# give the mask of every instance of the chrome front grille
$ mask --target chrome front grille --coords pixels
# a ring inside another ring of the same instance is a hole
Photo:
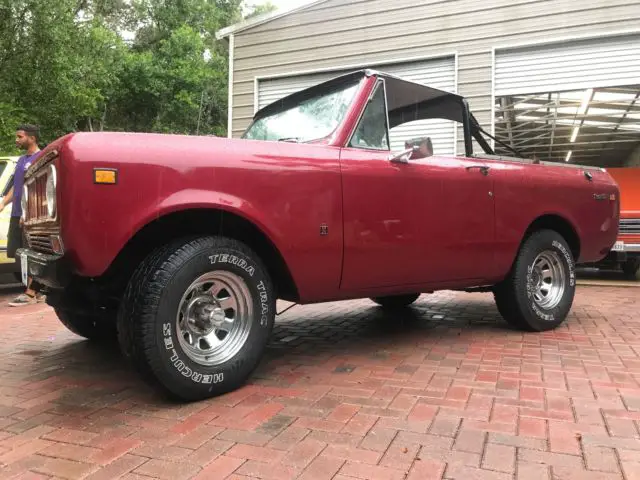
[[[623,235],[625,234],[629,235],[632,234],[636,235],[640,235],[640,219],[631,219],[625,218],[620,220],[619,233]]]
[[[57,179],[56,160],[58,156],[58,152],[54,149],[42,154],[27,170],[25,174],[23,201],[24,221],[26,227],[45,224],[54,224],[58,222],[56,193],[57,185]]]
[[[30,248],[35,251],[42,253],[49,254],[53,254],[54,252],[50,233],[27,233],[27,240]]]
[[[27,205],[26,220],[28,221],[42,218],[47,216],[46,185],[47,178],[45,174],[38,177],[31,183],[27,187]]]

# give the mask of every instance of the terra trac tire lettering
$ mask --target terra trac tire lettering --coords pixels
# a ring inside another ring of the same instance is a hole
[[[255,267],[248,264],[246,260],[238,258],[236,255],[223,254],[219,255],[210,255],[209,259],[212,265],[219,263],[229,263],[237,266],[245,271],[252,277],[254,276],[255,272]]]
[[[162,247],[150,255],[137,269],[130,281],[119,309],[118,329],[122,349],[147,381],[159,387],[171,396],[190,401],[205,399],[232,391],[243,384],[257,366],[266,347],[275,317],[275,293],[269,273],[257,254],[240,241],[219,236],[204,236],[181,239]]]
[[[218,263],[229,263],[242,269],[252,277],[255,275],[255,267],[249,264],[246,260],[239,258],[235,255],[223,254],[219,255],[213,255],[209,256],[209,260],[213,266]],[[260,281],[257,286],[259,292],[261,307],[261,316],[260,325],[264,327],[268,325],[269,307],[269,300],[266,287],[263,281]]]
[[[261,318],[260,325],[265,327],[268,323],[269,305],[268,296],[264,282],[261,281],[257,286],[259,293],[260,297],[261,309]]]
[[[531,307],[534,312],[541,318],[546,321],[553,321],[555,317],[551,314],[546,314],[542,312],[536,304],[536,303],[532,301],[531,303]]]

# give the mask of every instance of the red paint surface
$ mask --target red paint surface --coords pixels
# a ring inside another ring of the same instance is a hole
[[[509,270],[526,229],[539,216],[553,213],[571,222],[581,240],[581,261],[598,261],[615,241],[618,225],[617,202],[594,200],[593,193],[617,193],[617,186],[606,172],[592,170],[593,182],[588,182],[581,169],[450,157],[431,157],[399,164],[389,162],[385,153],[343,148],[375,79],[369,78],[346,119],[332,138],[313,144],[267,142],[217,138],[118,133],[83,133],[67,136],[51,145],[60,147],[58,192],[62,239],[78,276],[100,276],[135,233],[159,216],[188,208],[216,208],[233,212],[251,221],[272,240],[289,266],[303,302],[309,302],[408,291],[470,286],[501,280]],[[118,185],[94,185],[94,167],[118,168]],[[490,166],[489,176],[483,176],[477,168],[465,168],[479,165]],[[322,223],[329,225],[329,236],[318,235]]]

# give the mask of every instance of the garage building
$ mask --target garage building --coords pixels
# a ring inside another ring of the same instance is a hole
[[[240,137],[257,109],[288,94],[347,72],[363,68],[374,68],[466,96],[481,126],[518,152],[544,160],[563,161],[612,167],[640,165],[640,1],[604,0],[484,0],[318,0],[288,11],[278,11],[232,26],[217,33],[229,42],[229,136]],[[464,152],[462,130],[447,122],[428,125],[436,154],[459,154]],[[401,148],[403,138],[394,138],[391,146]],[[416,134],[409,125],[403,134],[407,137]],[[498,152],[509,153],[500,143],[494,144]]]

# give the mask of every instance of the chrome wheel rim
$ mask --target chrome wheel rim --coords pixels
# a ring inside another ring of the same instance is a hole
[[[221,364],[234,357],[244,345],[251,329],[252,305],[250,292],[244,280],[237,275],[226,271],[215,271],[203,275],[194,281],[186,290],[179,304],[176,322],[178,341],[184,352],[192,361],[205,366],[213,366]]]
[[[560,255],[553,251],[544,251],[537,256],[533,263],[533,267],[531,273],[531,279],[533,295],[533,299],[538,306],[545,309],[553,309],[559,304],[563,296],[566,286],[566,276]]]

